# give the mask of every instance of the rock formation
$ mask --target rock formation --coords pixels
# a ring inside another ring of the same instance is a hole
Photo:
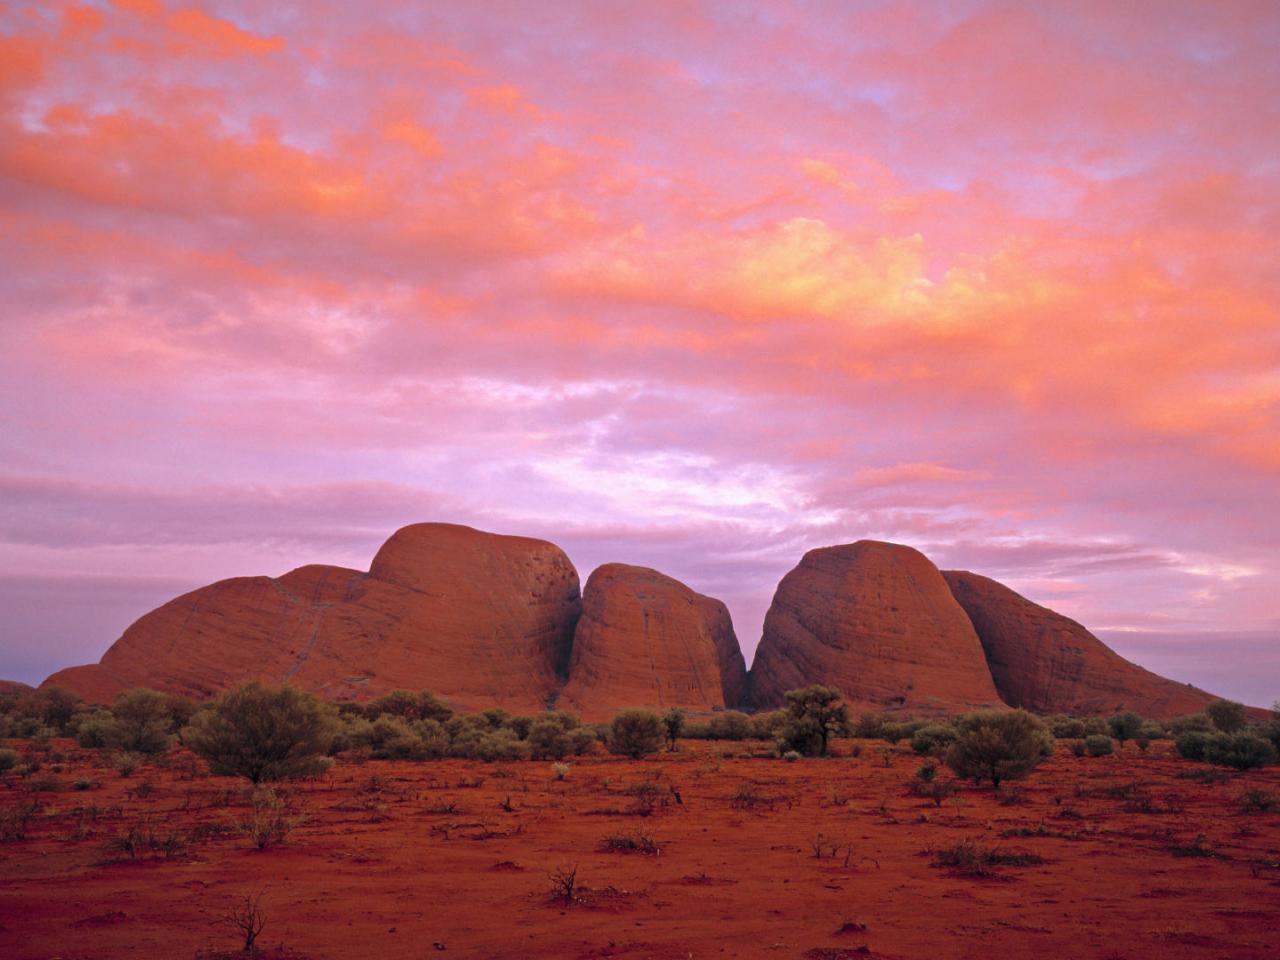
[[[623,707],[646,707],[661,710],[678,706],[695,712],[740,705],[746,694],[746,667],[725,604],[697,593],[680,582],[648,568],[613,563],[601,566],[591,574],[583,591],[583,612],[575,633],[568,682],[557,706],[580,713],[585,719],[607,719]]]
[[[866,540],[811,551],[781,580],[765,620],[763,634],[751,674],[751,695],[756,707],[774,707],[783,704],[786,690],[819,683],[838,688],[854,710],[900,708],[908,713],[927,714],[1000,706],[1000,701],[976,633],[938,570],[922,553],[905,546]]]
[[[93,701],[108,701],[121,690],[137,684],[203,698],[250,678],[275,683],[287,681],[334,699],[368,696],[398,688],[429,688],[463,710],[499,706],[522,712],[542,710],[560,686],[581,604],[577,572],[560,548],[544,541],[485,533],[467,527],[435,523],[411,525],[396,532],[377,553],[368,574],[336,567],[307,565],[278,578],[258,577],[228,579],[183,595],[142,617],[108,650],[99,664],[62,670],[45,682],[65,686]]]
[[[0,680],[0,696],[23,696],[32,692],[34,688],[27,684],[19,681],[7,680]]]
[[[1120,710],[1131,710],[1156,719],[1198,712],[1215,697],[1199,689],[1158,676],[1122,658],[1080,624],[1023,597],[995,580],[965,571],[943,572],[954,596],[968,614],[983,645],[997,690],[1008,704],[1037,712],[1082,715],[1108,715]]]

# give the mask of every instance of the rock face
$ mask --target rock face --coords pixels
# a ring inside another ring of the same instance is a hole
[[[540,711],[560,687],[581,605],[577,572],[560,548],[541,540],[491,534],[451,524],[416,524],[397,531],[379,550],[368,573],[328,566],[305,566],[277,578],[255,577],[225,580],[183,595],[142,617],[108,650],[99,664],[62,670],[45,682],[69,687],[91,701],[107,701],[120,691],[136,684],[204,698],[248,679],[291,683],[334,699],[370,696],[397,688],[428,688],[464,710],[500,706],[522,712]]]
[[[607,719],[623,707],[646,707],[660,710],[679,707],[696,712],[741,705],[746,693],[745,665],[727,608],[720,601],[698,594],[680,582],[648,568],[609,563],[592,572],[583,593],[583,612],[575,633],[568,682],[557,706],[580,713],[586,720]]]
[[[940,572],[922,553],[905,546],[866,540],[811,551],[781,580],[765,620],[763,634],[751,674],[751,697],[756,707],[782,706],[786,690],[819,683],[839,688],[853,710],[899,708],[910,714],[945,713],[1002,705],[981,647],[968,617],[952,595]]]
[[[1026,599],[993,579],[963,571],[945,571],[944,576],[958,602],[968,614],[983,645],[997,689],[1008,704],[1037,712],[1105,716],[1120,710],[1131,710],[1152,718],[1168,718],[1200,711],[1215,697],[1192,686],[1168,680],[1123,659],[1077,622]]]
[[[34,688],[27,684],[20,681],[4,680],[0,680],[0,696],[23,696],[34,691]]]

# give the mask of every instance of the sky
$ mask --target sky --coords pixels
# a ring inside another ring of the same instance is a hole
[[[0,5],[0,676],[34,682],[60,666],[95,661],[133,619],[172,596],[223,576],[281,573],[309,561],[363,568],[397,526],[430,519],[549,539],[564,547],[582,575],[608,560],[653,566],[728,604],[749,662],[776,582],[810,548],[867,538],[912,544],[941,566],[982,572],[1083,623],[1125,655],[1159,672],[1259,705],[1280,698],[1280,10],[1274,2],[661,2],[294,3],[115,1]]]

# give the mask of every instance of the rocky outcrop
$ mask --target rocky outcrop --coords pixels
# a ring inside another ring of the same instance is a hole
[[[751,696],[756,707],[782,706],[786,691],[819,682],[839,689],[854,710],[897,708],[912,714],[943,713],[1001,705],[975,630],[935,566],[919,551],[900,545],[867,540],[809,551],[781,581],[769,610],[751,674]]]
[[[646,707],[661,710],[678,707],[696,712],[741,705],[746,693],[746,669],[727,607],[721,602],[697,593],[678,581],[648,568],[614,563],[594,570],[583,591],[583,612],[575,634],[567,684],[557,705],[580,713],[585,719],[606,719],[624,707]]]
[[[0,680],[0,696],[24,696],[34,691],[34,688],[27,684],[19,681],[7,680]]]
[[[1043,713],[1064,713],[1078,715],[1108,715],[1120,710],[1132,710],[1146,716],[1162,719],[1197,712],[1214,699],[1211,694],[1157,675],[1122,658],[1077,622],[1026,599],[995,580],[965,571],[947,571],[943,574],[952,592],[973,623],[982,644],[998,691],[1009,705]]]
[[[305,566],[277,578],[257,577],[227,579],[184,595],[140,618],[106,653],[99,664],[60,671],[45,682],[68,687],[93,701],[107,701],[120,691],[137,684],[204,698],[250,678],[272,683],[290,682],[335,699],[369,696],[397,688],[428,688],[465,710],[500,706],[522,712],[542,710],[560,687],[581,605],[577,572],[561,549],[545,541],[485,533],[461,525],[417,524],[398,530],[379,550],[368,573],[327,566]]]

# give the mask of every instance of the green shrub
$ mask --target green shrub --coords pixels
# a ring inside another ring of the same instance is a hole
[[[1205,708],[1205,712],[1217,730],[1226,733],[1233,733],[1243,729],[1247,720],[1246,706],[1238,702],[1221,699],[1212,702]]]
[[[364,721],[349,728],[347,739],[350,746],[367,748],[371,756],[381,759],[410,760],[438,759],[448,754],[449,740],[442,725],[433,719],[406,721],[403,717],[392,714],[382,714],[372,722]]]
[[[839,691],[834,688],[818,685],[785,692],[787,707],[787,721],[783,735],[785,747],[807,756],[826,756],[830,738],[846,730],[848,722],[848,712]]]
[[[641,709],[631,709],[622,711],[615,716],[610,726],[608,745],[611,752],[635,759],[639,759],[655,752],[661,747],[664,739],[664,732],[661,720],[655,712]]]
[[[390,715],[409,721],[429,719],[442,724],[448,721],[453,715],[453,711],[442,701],[429,691],[424,690],[415,692],[403,689],[398,689],[368,702],[364,708],[364,714],[371,721],[385,715]]]
[[[943,755],[956,738],[956,730],[952,726],[941,724],[930,724],[915,731],[911,741],[911,748],[916,754],[938,757]]]
[[[1110,735],[1109,725],[1105,719],[1100,717],[1089,717],[1084,720],[1084,736],[1099,735]]]
[[[780,739],[784,734],[788,719],[788,713],[784,710],[775,710],[757,714],[751,717],[751,735],[753,739],[770,741]]]
[[[575,741],[570,735],[577,727],[577,718],[569,713],[556,713],[535,719],[529,727],[526,739],[529,746],[530,755],[535,759],[546,759],[559,760],[575,752]]]
[[[1143,723],[1138,736],[1149,741],[1155,740],[1168,739],[1168,734],[1163,725],[1157,721],[1148,720]]]
[[[852,728],[852,735],[858,738],[867,739],[878,739],[882,737],[885,725],[891,721],[890,716],[882,713],[867,712],[862,714]]]
[[[727,710],[716,714],[712,717],[707,726],[711,739],[738,741],[749,739],[753,732],[751,719],[747,714],[734,710]]]
[[[37,721],[39,726],[47,727],[58,735],[66,735],[73,718],[84,707],[81,698],[70,690],[56,685],[42,687],[19,703],[17,711]],[[31,736],[30,732],[16,735]]]
[[[1170,722],[1169,729],[1175,738],[1185,733],[1192,732],[1202,732],[1211,733],[1216,729],[1212,721],[1206,713],[1197,713],[1178,718]]]
[[[1115,714],[1107,720],[1110,735],[1122,745],[1129,740],[1136,738],[1141,732],[1143,724],[1143,718],[1133,711],[1126,711]]]
[[[115,719],[109,710],[101,709],[81,714],[73,724],[75,738],[79,746],[88,749],[104,749],[113,745],[117,739],[117,727]]]
[[[1084,739],[1078,739],[1071,742],[1071,751],[1074,756],[1079,757],[1085,756],[1086,752],[1086,744]]]
[[[1095,757],[1111,755],[1114,749],[1112,737],[1102,734],[1095,734],[1086,737],[1084,742],[1086,753],[1090,756]]]
[[[198,712],[181,734],[184,744],[207,760],[214,773],[243,776],[255,783],[314,775],[326,769],[329,762],[325,756],[339,731],[336,713],[333,707],[294,687],[268,688],[257,682],[248,682],[225,694],[209,707]]]
[[[145,754],[156,754],[164,752],[168,748],[172,721],[169,696],[148,688],[136,687],[120,693],[113,703],[110,711],[113,721],[109,745],[118,749]]]
[[[1276,750],[1269,741],[1249,731],[1240,731],[1233,733],[1225,733],[1212,737],[1206,744],[1204,750],[1204,759],[1212,764],[1231,767],[1240,770],[1255,769],[1276,762]]]
[[[1053,751],[1053,738],[1047,726],[1037,717],[1023,710],[986,711],[965,715],[956,721],[957,737],[946,753],[946,763],[958,776],[991,782],[996,791],[1004,780],[1024,778]]]
[[[469,759],[476,759],[488,762],[523,759],[529,755],[530,747],[528,743],[519,739],[511,729],[503,727],[493,728],[490,724],[490,720],[482,714],[464,718],[472,722],[461,725],[452,733],[449,755]]]
[[[1182,733],[1176,737],[1175,746],[1180,756],[1186,759],[1196,761],[1203,761],[1208,743],[1214,738],[1215,734],[1200,730],[1193,729]]]
[[[7,773],[15,767],[20,759],[20,755],[14,750],[5,748],[0,750],[0,775]]]
[[[1053,734],[1056,739],[1082,739],[1085,735],[1085,725],[1083,721],[1077,718],[1061,714],[1047,718],[1046,722],[1048,723]]]

